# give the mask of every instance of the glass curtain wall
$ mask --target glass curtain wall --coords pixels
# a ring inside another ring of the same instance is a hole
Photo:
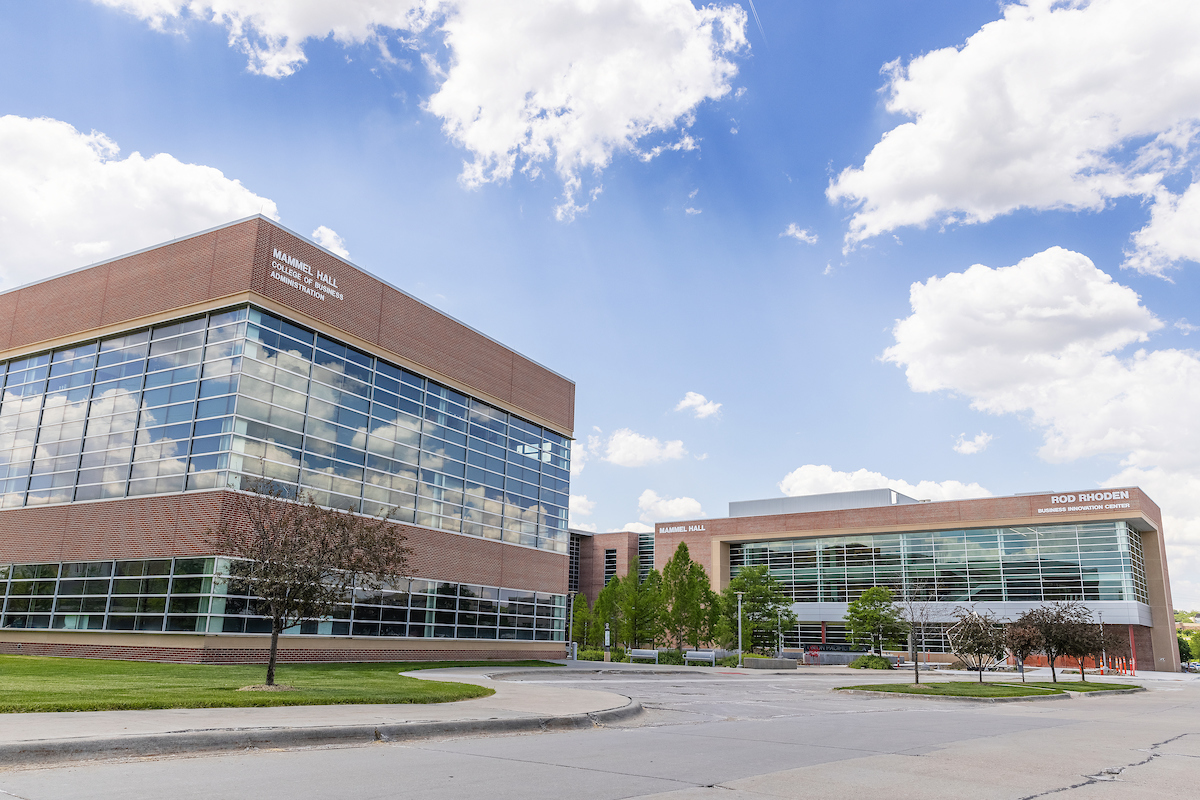
[[[783,583],[795,602],[849,602],[873,586],[897,587],[903,583],[924,588],[933,600],[943,602],[1003,601],[1036,602],[1056,600],[1122,600],[1149,603],[1139,534],[1121,520],[1067,525],[919,532],[736,543],[730,545],[731,578],[745,566],[768,565],[771,574]]]
[[[254,307],[243,307],[94,341],[0,364],[0,508],[248,485],[248,481],[265,478],[314,496],[319,503],[377,515],[390,512],[399,521],[563,552],[568,548],[569,441],[565,437],[408,370]]]
[[[236,578],[230,578],[230,561],[218,558],[180,558],[69,563],[0,565],[0,603],[3,607],[3,628],[34,629],[235,633],[270,633],[270,620],[259,615],[258,602]],[[494,639],[564,641],[566,606],[565,595],[415,579],[387,591],[356,590],[330,618],[304,621],[285,634],[377,636],[420,638]]]

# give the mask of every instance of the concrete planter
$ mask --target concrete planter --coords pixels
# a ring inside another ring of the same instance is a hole
[[[743,660],[743,667],[751,669],[797,669],[797,661],[793,659],[781,658],[747,658]]]

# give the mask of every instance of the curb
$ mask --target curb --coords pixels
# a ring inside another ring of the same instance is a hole
[[[626,705],[582,714],[558,716],[516,717],[450,721],[399,723],[387,725],[359,725],[282,728],[214,729],[102,738],[30,741],[0,745],[0,763],[9,766],[31,766],[73,761],[176,755],[184,753],[208,753],[248,749],[270,749],[415,740],[425,738],[492,733],[520,733],[587,729],[634,717],[644,713],[641,704],[631,699]]]
[[[1072,692],[1068,689],[1064,691],[1070,692],[1073,696],[1080,697],[1124,695],[1148,691],[1146,687],[1136,687],[1136,688],[1112,690],[1098,690],[1087,692]]]
[[[1032,701],[1045,701],[1070,699],[1070,695],[1065,693],[1011,697],[977,697],[963,696],[929,695],[901,692],[893,692],[834,688],[832,692],[842,694],[893,698],[910,698],[935,701],[989,703],[1023,702]]]

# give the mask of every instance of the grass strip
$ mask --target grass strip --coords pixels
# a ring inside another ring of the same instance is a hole
[[[953,681],[916,684],[901,684],[897,683],[843,686],[838,689],[846,689],[924,695],[989,698],[1030,696],[1063,693],[1060,689],[1036,686],[1031,684],[991,683],[979,683],[975,681]]]
[[[236,691],[242,687],[261,684],[265,678],[265,665],[206,665],[0,655],[0,712],[94,711],[103,710],[277,706],[347,704],[442,703],[492,695],[494,690],[470,684],[422,680],[397,674],[405,671],[468,666],[509,666],[536,667],[557,665],[538,660],[279,664],[275,682],[295,687],[294,691]]]

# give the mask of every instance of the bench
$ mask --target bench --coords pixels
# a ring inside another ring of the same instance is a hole
[[[715,667],[716,656],[715,651],[687,651],[684,656],[684,660],[685,666],[689,661],[706,662]]]
[[[629,652],[629,657],[631,662],[635,659],[652,659],[657,664],[659,660],[659,651],[655,649],[631,649]]]

